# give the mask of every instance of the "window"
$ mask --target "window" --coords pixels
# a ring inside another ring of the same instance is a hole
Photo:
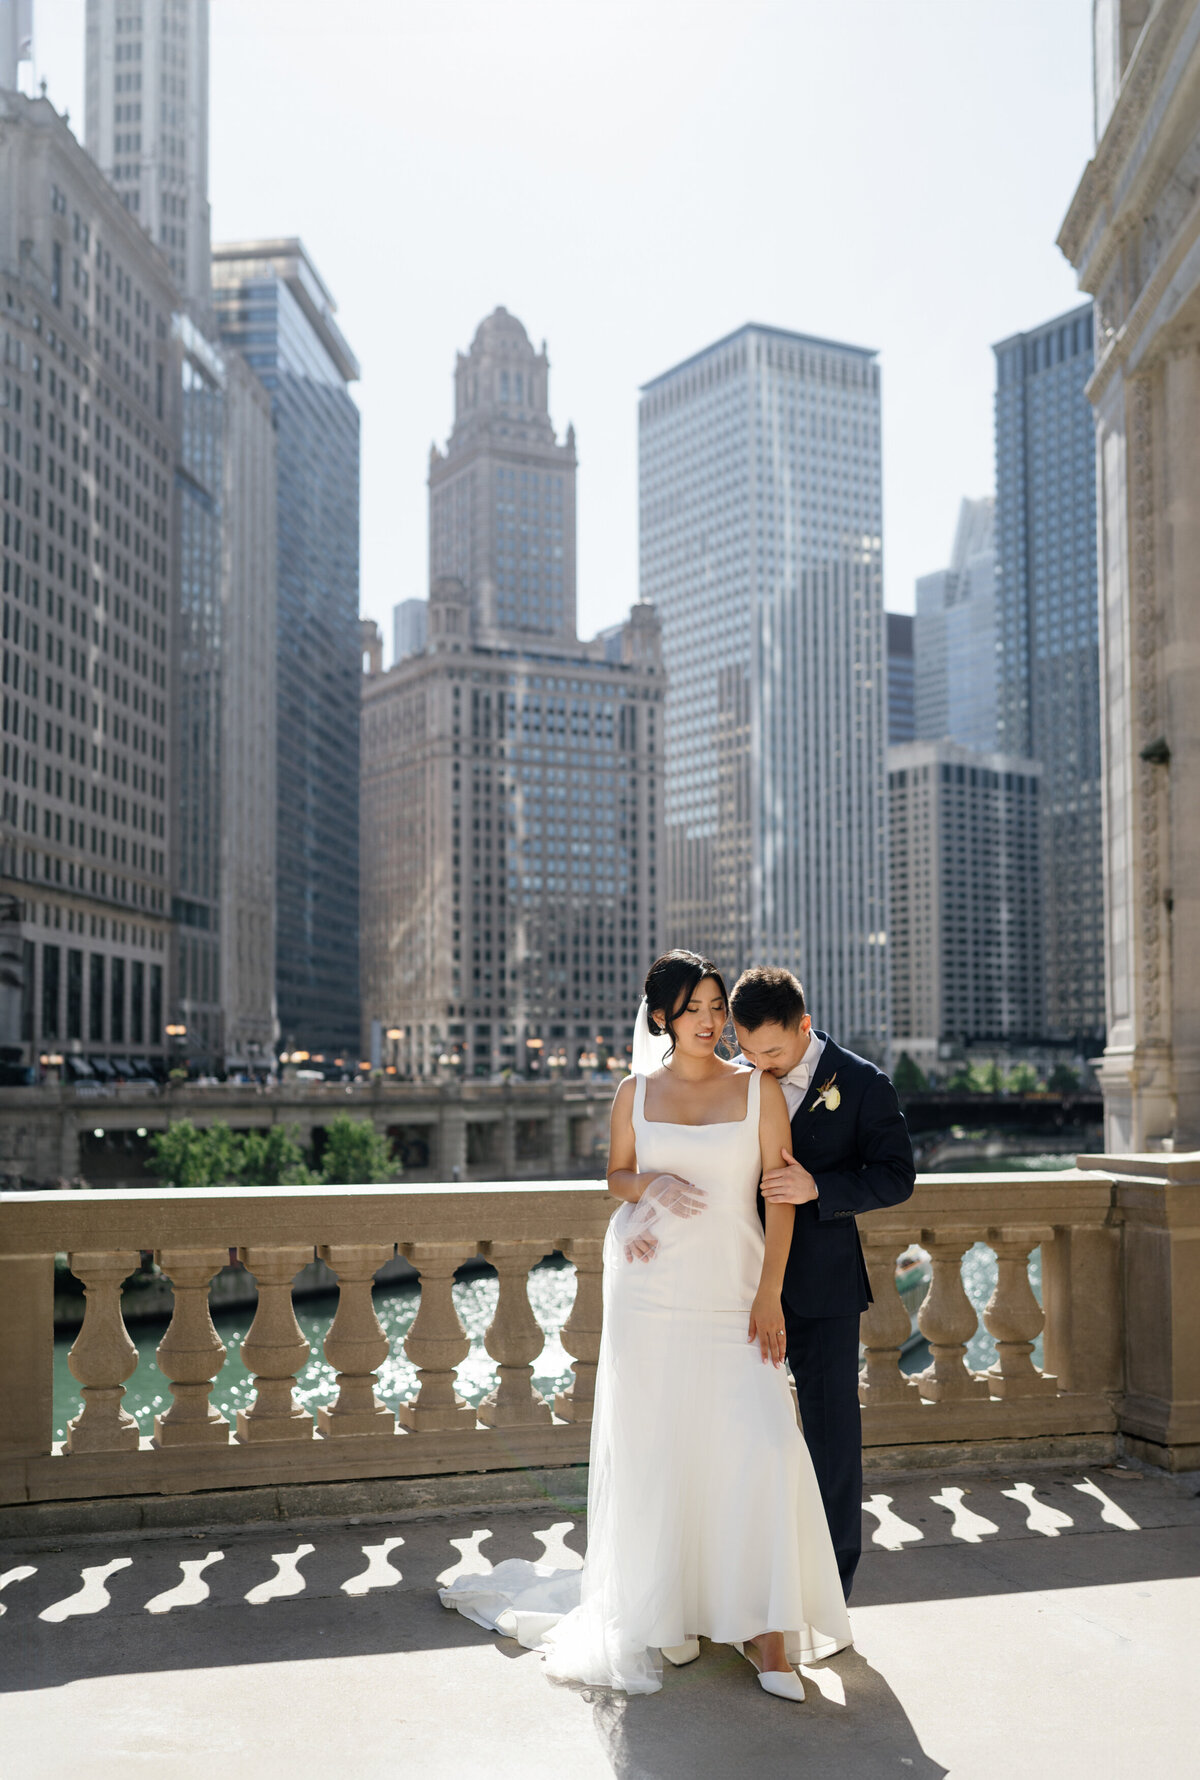
[[[91,954],[89,961],[89,1041],[95,1043],[103,1043],[104,1031],[105,957],[101,954]]]
[[[57,1038],[59,1034],[59,1011],[61,950],[59,946],[46,944],[42,949],[42,1011],[41,1030],[43,1039]]]
[[[67,1039],[81,1039],[83,1035],[83,954],[81,950],[69,949],[67,955]]]
[[[110,991],[110,1035],[112,1043],[123,1043],[125,1038],[125,959],[114,957],[111,962]]]

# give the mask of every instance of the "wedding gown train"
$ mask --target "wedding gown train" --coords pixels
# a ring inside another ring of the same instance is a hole
[[[582,1571],[508,1559],[485,1576],[460,1576],[440,1593],[443,1604],[543,1652],[550,1676],[641,1693],[661,1686],[660,1651],[698,1634],[723,1643],[744,1642],[767,1630],[783,1631],[790,1662],[814,1661],[848,1645],[852,1636],[812,1462],[798,1425],[785,1371],[762,1363],[758,1344],[747,1341],[748,1319],[762,1265],[764,1238],[757,1212],[760,1074],[748,1078],[746,1115],[740,1120],[692,1127],[645,1118],[646,1077],[636,1077],[633,1117],[638,1170],[676,1173],[706,1191],[705,1211],[689,1219],[662,1214],[654,1230],[660,1245],[650,1262],[625,1260],[622,1235],[634,1208],[622,1205],[609,1224],[604,1251],[604,1318],[590,1450],[587,1553]]]

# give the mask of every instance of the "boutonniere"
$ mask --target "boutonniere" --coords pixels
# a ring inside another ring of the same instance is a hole
[[[841,1101],[840,1091],[836,1086],[836,1072],[821,1088],[817,1094],[816,1101],[811,1109],[815,1111],[818,1104],[822,1105],[830,1112],[836,1111]]]

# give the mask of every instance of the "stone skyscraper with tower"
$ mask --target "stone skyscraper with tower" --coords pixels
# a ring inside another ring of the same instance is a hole
[[[582,643],[576,630],[575,443],[571,427],[560,443],[549,416],[547,352],[534,350],[521,323],[500,307],[483,322],[455,370],[455,420],[448,444],[429,459],[430,595],[426,646],[382,672],[380,646],[370,647],[362,710],[362,972],[364,1043],[402,1073],[486,1076],[505,1070],[547,1077],[626,1050],[643,976],[658,941],[663,679],[657,614],[644,604],[602,637]]]

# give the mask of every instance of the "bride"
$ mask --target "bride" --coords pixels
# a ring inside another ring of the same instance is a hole
[[[773,1076],[736,1067],[716,1054],[729,1011],[721,972],[696,954],[678,949],[658,959],[648,973],[634,1046],[634,1074],[619,1085],[612,1110],[608,1184],[623,1203],[611,1221],[604,1250],[604,1311],[588,1481],[588,1544],[583,1570],[556,1571],[511,1559],[486,1576],[462,1576],[440,1593],[443,1603],[543,1651],[550,1676],[642,1693],[661,1687],[660,1653],[677,1666],[698,1656],[700,1634],[743,1650],[767,1692],[798,1701],[805,1695],[793,1665],[829,1655],[852,1641],[840,1581],[811,1460],[797,1422],[786,1374],[781,1290],[795,1207],[767,1203],[764,1230],[755,1206],[761,1174],[778,1167],[791,1136],[783,1093]]]

